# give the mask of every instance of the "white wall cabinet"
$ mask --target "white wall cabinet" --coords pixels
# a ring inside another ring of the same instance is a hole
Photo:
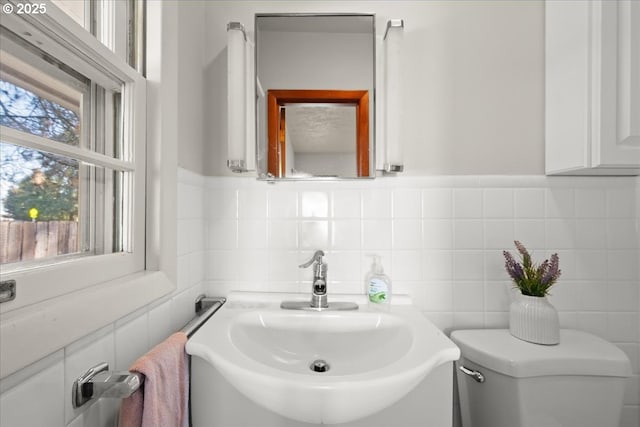
[[[547,175],[640,175],[640,0],[546,1],[545,20],[545,76],[546,80],[545,99],[545,167]]]

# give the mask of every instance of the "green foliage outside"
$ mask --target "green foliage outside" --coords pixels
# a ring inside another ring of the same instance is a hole
[[[3,189],[3,198],[2,202],[3,214],[13,219],[30,221],[29,211],[34,208],[38,210],[37,221],[78,220],[78,162],[63,156],[36,150],[2,141],[0,145],[0,162],[1,168],[0,179]],[[75,146],[79,145],[80,119],[76,113],[58,104],[9,82],[0,80],[0,125],[5,126],[34,135]]]
[[[65,220],[77,220],[78,214],[78,201],[77,186],[72,184],[74,176],[66,176],[58,171],[54,174],[44,174],[44,178],[35,179],[41,172],[37,171],[33,176],[22,179],[17,186],[9,190],[4,202],[4,209],[14,220],[31,220],[29,212],[34,207],[38,210],[37,221]],[[66,174],[74,173],[70,167]]]

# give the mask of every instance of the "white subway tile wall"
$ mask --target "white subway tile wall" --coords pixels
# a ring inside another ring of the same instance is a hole
[[[513,250],[512,239],[521,240],[540,259],[558,251],[563,274],[550,299],[560,312],[562,326],[590,331],[617,344],[632,360],[634,375],[627,388],[622,427],[636,427],[640,421],[640,231],[640,178],[582,178],[529,176],[507,177],[401,177],[352,182],[291,182],[269,185],[251,178],[204,177],[179,169],[177,241],[178,289],[174,294],[120,320],[0,381],[0,426],[113,426],[119,403],[107,400],[74,411],[70,404],[70,382],[90,366],[106,360],[120,369],[183,326],[193,316],[193,302],[197,294],[224,295],[233,290],[310,292],[311,272],[297,267],[319,248],[327,253],[330,294],[363,292],[365,275],[370,268],[372,252],[381,255],[385,271],[392,279],[395,293],[408,293],[427,316],[443,330],[468,327],[507,328],[511,286],[503,268],[502,249]]]
[[[370,253],[381,254],[385,272],[392,278],[394,293],[408,293],[429,318],[444,330],[469,327],[508,328],[508,308],[513,290],[504,269],[503,249],[514,250],[513,240],[521,240],[539,260],[558,252],[563,273],[550,298],[560,313],[562,327],[586,330],[614,342],[629,355],[634,367],[634,377],[628,383],[622,426],[637,426],[640,415],[639,379],[640,367],[640,249],[640,178],[512,176],[466,176],[462,177],[400,177],[352,182],[282,182],[271,185],[249,178],[206,177],[207,233],[205,286],[209,295],[223,295],[233,289],[310,292],[311,271],[297,269],[317,248],[325,251],[329,269],[329,294],[363,292],[365,275],[371,267]]]
[[[71,383],[89,368],[101,362],[108,362],[112,370],[126,370],[130,364],[153,347],[184,326],[194,315],[194,302],[197,295],[204,293],[205,263],[205,241],[208,249],[214,240],[206,232],[214,223],[211,218],[232,218],[234,226],[231,232],[224,228],[219,228],[223,243],[219,248],[227,250],[231,241],[234,248],[239,248],[236,241],[237,223],[237,205],[236,192],[221,193],[220,200],[232,196],[234,212],[224,212],[218,202],[210,204],[209,194],[205,195],[205,178],[184,170],[178,170],[178,176],[177,271],[177,290],[171,295],[121,319],[83,338],[24,369],[0,380],[0,426],[7,427],[112,427],[116,425],[120,401],[116,399],[103,399],[74,410],[71,404]],[[258,203],[252,194],[249,206]],[[245,277],[246,280],[254,280],[258,277]],[[210,211],[211,206],[215,206],[215,212]]]

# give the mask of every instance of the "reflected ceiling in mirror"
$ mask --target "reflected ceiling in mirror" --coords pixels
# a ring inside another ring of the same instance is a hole
[[[292,150],[291,163],[296,166],[287,176],[291,177],[316,176],[357,176],[356,157],[356,148],[353,143],[356,139],[356,105],[302,104],[294,104],[283,107],[286,111],[286,133]]]
[[[285,106],[287,113],[287,130],[293,147],[296,153],[320,153],[328,151],[339,153],[355,153],[355,147],[352,143],[356,137],[356,107],[352,105],[297,104]]]
[[[258,172],[262,177],[295,178],[331,177],[342,178],[369,178],[375,175],[374,97],[375,81],[375,40],[374,15],[368,14],[309,15],[305,14],[257,14],[255,25],[256,32],[257,124],[257,150]],[[282,167],[283,160],[272,158],[278,153],[270,146],[268,92],[286,90],[338,92],[343,91],[366,92],[366,141],[362,141],[358,131],[362,126],[362,117],[357,113],[359,100],[348,104],[327,102],[283,102],[279,106],[276,120],[291,143],[290,154],[298,154]],[[280,162],[279,169],[275,170],[269,165]]]

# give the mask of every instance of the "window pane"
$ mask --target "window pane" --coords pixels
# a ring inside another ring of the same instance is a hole
[[[1,181],[0,199],[1,231],[0,240],[0,260],[3,265],[13,263],[9,268],[21,269],[21,261],[48,259],[64,255],[98,255],[131,250],[130,238],[131,230],[130,202],[132,197],[131,174],[84,162],[84,149],[119,158],[127,156],[129,151],[123,141],[123,126],[122,97],[118,91],[105,88],[43,54],[36,48],[3,31],[0,61],[0,125],[20,131],[19,137],[5,131],[0,144]],[[57,143],[73,146],[61,150]],[[20,47],[25,47],[29,52],[20,53]]]
[[[0,223],[0,258],[2,264],[50,257],[79,252],[79,235],[78,186],[79,164],[76,160],[35,150],[0,141],[0,212],[2,216]]]
[[[0,80],[0,124],[35,135],[76,146],[80,144],[80,120],[77,113],[45,98],[40,97],[29,91],[4,80]]]
[[[81,137],[81,119],[84,106],[82,101],[88,98],[83,92],[88,94],[90,86],[87,81],[79,81],[69,74],[58,73],[68,78],[72,85],[43,72],[3,51],[0,60],[0,124],[24,132],[56,141],[76,146],[80,145]]]
[[[98,255],[132,250],[125,238],[128,222],[127,205],[131,191],[131,174],[81,162],[62,156],[31,149],[2,141],[0,145],[0,264],[42,259],[71,254]]]

